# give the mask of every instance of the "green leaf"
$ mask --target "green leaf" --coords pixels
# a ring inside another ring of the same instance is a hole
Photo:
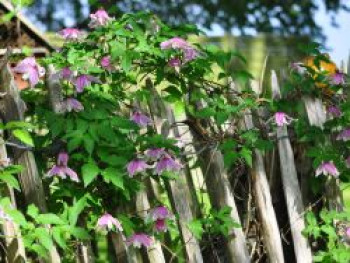
[[[124,186],[123,176],[118,169],[117,169],[110,167],[106,169],[102,172],[103,179],[104,179],[107,183],[112,182],[116,187],[121,189],[125,189]]]
[[[200,220],[193,220],[192,222],[188,223],[188,227],[195,237],[200,240],[202,237],[202,235],[204,231],[202,224]]]
[[[122,58],[121,63],[122,68],[125,72],[129,72],[130,69],[132,64],[132,54],[129,52],[125,52],[125,53]]]
[[[244,147],[240,152],[240,154],[245,160],[247,164],[251,167],[252,167],[252,151],[249,149]]]
[[[65,238],[63,238],[63,236],[62,229],[58,227],[54,227],[52,230],[52,235],[54,240],[62,249],[66,249],[66,247],[67,247]]]
[[[83,165],[82,170],[82,174],[85,188],[87,186],[96,178],[100,171],[96,164],[91,161],[92,162],[86,163],[88,164]]]
[[[36,227],[34,234],[39,241],[39,243],[49,251],[50,251],[53,246],[53,241],[48,231],[48,229],[42,227],[38,227],[37,229]]]
[[[78,218],[80,214],[84,209],[86,206],[87,208],[87,200],[85,196],[84,197],[80,199],[76,202],[74,204],[69,210],[69,221],[72,226],[76,225]]]
[[[38,215],[35,219],[37,223],[42,224],[57,224],[55,225],[65,224],[65,223],[61,218],[54,214],[49,213],[47,214],[42,214]]]
[[[9,173],[4,172],[0,174],[0,180],[6,183],[7,184],[11,187],[16,189],[16,190],[20,191],[20,187],[17,179],[13,175]]]
[[[78,227],[72,227],[70,230],[71,234],[78,239],[87,240],[91,237],[90,236],[86,230],[82,228]]]
[[[27,210],[27,214],[31,217],[35,219],[38,216],[39,212],[39,211],[38,207],[33,204],[32,204],[28,206]]]
[[[83,138],[84,143],[84,147],[89,154],[91,155],[93,151],[95,143],[93,139],[92,140],[91,136],[84,136],[84,140]]]
[[[28,145],[33,146],[34,146],[34,144],[31,136],[29,132],[25,130],[15,129],[17,130],[13,130],[12,133],[14,136],[22,142]]]

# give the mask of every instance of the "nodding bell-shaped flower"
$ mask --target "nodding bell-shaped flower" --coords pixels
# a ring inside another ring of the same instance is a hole
[[[198,51],[194,48],[185,40],[179,37],[175,37],[161,43],[159,47],[163,50],[172,49],[182,50],[184,55],[183,60],[184,61],[180,61],[179,58],[173,58],[169,60],[168,64],[172,67],[178,68],[179,67],[183,64],[187,62],[191,61],[198,57],[199,55]]]
[[[155,222],[155,230],[158,232],[163,232],[167,231],[166,219],[168,219],[172,217],[172,216],[169,211],[165,206],[160,206],[151,210],[150,214],[149,215],[151,220]]]
[[[111,215],[107,213],[106,213],[98,219],[96,228],[98,229],[110,231],[114,228],[120,232],[124,231],[123,230],[121,223],[115,218]]]
[[[343,72],[337,71],[336,73],[331,76],[330,83],[334,85],[344,85],[345,83],[345,74]]]
[[[152,123],[151,119],[147,116],[138,111],[136,111],[132,114],[131,119],[131,120],[137,124],[141,127],[145,127],[149,125],[152,125]]]
[[[62,30],[57,33],[66,40],[75,40],[79,39],[82,35],[82,33],[79,29],[73,28],[66,28]]]
[[[339,109],[340,108],[334,105],[332,105],[327,108],[327,113],[336,118],[339,118],[342,114],[341,110]]]
[[[346,235],[349,239],[350,237],[350,227],[347,227],[346,231]]]
[[[139,159],[135,159],[128,163],[127,168],[128,173],[131,178],[136,174],[141,173],[145,171],[150,167],[144,160]]]
[[[86,86],[88,86],[92,83],[98,83],[100,82],[97,78],[90,75],[82,74],[77,77],[75,81],[76,91],[79,93],[83,92]]]
[[[141,246],[147,247],[146,248],[151,246],[153,242],[152,238],[148,235],[143,233],[136,233],[134,234],[126,240],[126,244],[129,246],[132,245],[136,248],[141,248]]]
[[[112,70],[111,60],[110,62],[111,57],[109,56],[104,56],[103,58],[102,56],[100,63],[103,68],[107,70]]]
[[[57,176],[63,179],[64,179],[68,176],[72,181],[79,182],[79,179],[77,173],[73,170],[67,166],[69,158],[68,154],[64,152],[60,152],[58,156],[57,164],[52,167],[47,174],[47,177]]]
[[[72,70],[68,67],[65,67],[61,69],[60,73],[60,77],[66,80],[71,80],[73,76],[73,74]]]
[[[145,155],[151,159],[154,160],[158,160],[161,156],[165,154],[165,152],[164,148],[150,148],[145,151]]]
[[[164,172],[166,171],[171,172],[177,172],[181,170],[182,169],[182,165],[176,160],[172,158],[169,154],[164,154],[157,163],[155,169],[155,174],[160,175]]]
[[[13,69],[15,73],[17,73],[22,74],[22,78],[29,81],[31,87],[34,87],[39,81],[40,77],[44,76],[45,74],[45,69],[38,64],[37,63],[35,58],[33,57],[29,57],[24,59]]]
[[[176,37],[172,38],[162,42],[161,43],[160,45],[161,49],[165,50],[170,49],[185,49],[191,47],[187,41],[179,37]]]
[[[336,140],[339,140],[346,141],[350,140],[350,128],[346,128],[348,129],[345,129],[341,132],[340,132],[336,138]]]
[[[283,127],[285,125],[289,125],[292,121],[293,119],[285,113],[283,112],[276,112],[274,116],[274,120],[277,126],[279,127]]]
[[[95,28],[100,27],[107,25],[110,20],[112,19],[104,9],[98,9],[94,14],[90,14],[90,18],[91,20],[89,24],[87,25],[91,28]]]
[[[73,98],[69,98],[67,99],[66,99],[64,103],[65,103],[66,111],[70,112],[72,111],[79,112],[85,109],[84,108],[84,107],[81,102],[80,103],[77,99]]]
[[[326,162],[322,162],[318,168],[317,168],[315,176],[317,177],[318,176],[322,174],[326,176],[330,175],[336,178],[339,176],[339,172],[336,167],[331,160]]]

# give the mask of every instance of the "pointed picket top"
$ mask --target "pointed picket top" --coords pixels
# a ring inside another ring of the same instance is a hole
[[[273,99],[277,100],[281,99],[281,92],[279,87],[277,75],[274,69],[273,71],[272,69],[271,74],[271,81],[272,97]]]

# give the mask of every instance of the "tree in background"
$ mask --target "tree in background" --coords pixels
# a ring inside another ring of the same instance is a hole
[[[189,23],[193,23],[208,29],[217,24],[229,32],[233,29],[238,29],[244,34],[249,30],[267,33],[273,32],[282,35],[306,35],[318,38],[324,38],[320,27],[315,20],[315,13],[323,3],[327,11],[332,16],[332,24],[336,26],[336,13],[342,10],[350,11],[350,7],[347,1],[341,0],[306,0],[302,1],[284,0],[170,0],[99,0],[89,0],[87,4],[85,0],[63,0],[59,1],[49,0],[36,0],[29,8],[27,13],[34,19],[44,24],[48,30],[56,30],[65,26],[71,26],[75,24],[81,27],[87,26],[87,15],[89,10],[95,10],[101,7],[107,9],[116,16],[120,15],[121,13],[148,10],[155,13],[163,20],[171,24]]]

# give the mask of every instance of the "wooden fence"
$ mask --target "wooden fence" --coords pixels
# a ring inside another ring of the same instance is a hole
[[[184,257],[186,262],[233,262],[237,263],[254,262],[290,262],[307,263],[312,262],[312,254],[308,240],[301,233],[305,226],[304,216],[305,210],[301,185],[296,169],[299,164],[295,160],[291,141],[287,127],[277,127],[274,154],[254,150],[252,164],[243,174],[244,179],[237,179],[232,171],[225,168],[223,154],[216,144],[207,144],[195,130],[176,126],[176,123],[185,119],[195,122],[199,121],[189,114],[175,117],[173,108],[161,101],[159,92],[153,86],[150,78],[146,83],[153,97],[145,107],[154,121],[157,132],[165,137],[188,140],[193,142],[182,154],[184,160],[188,158],[187,153],[199,161],[199,169],[190,169],[186,162],[177,179],[164,183],[172,212],[177,215],[177,224],[183,245],[181,251],[169,252],[165,243],[157,242],[143,252],[125,245],[120,235],[116,233],[111,234],[108,240],[115,251],[115,262],[148,262],[157,263],[178,261],[179,256]],[[220,236],[209,240],[210,244],[196,239],[189,227],[190,222],[200,217],[203,204],[196,194],[200,191],[208,194],[211,206],[216,209],[227,207],[231,208],[230,217],[243,227],[232,228],[227,237]],[[24,169],[19,176],[22,194],[27,205],[33,203],[43,212],[47,211],[43,186],[35,161],[33,153],[29,150],[7,149],[10,147],[5,144],[6,139],[1,133],[0,157],[5,159],[10,152],[16,163],[23,165]],[[23,120],[25,107],[15,83],[9,65],[4,61],[0,68],[1,73],[0,90],[0,106],[2,121]],[[7,262],[27,262],[27,257],[17,225],[7,220],[2,226],[2,231],[5,236],[6,258]],[[319,99],[304,97],[305,111],[309,119],[310,125],[322,126],[326,119],[324,107]],[[53,112],[59,114],[63,113],[62,98],[59,83],[49,77],[55,72],[51,67],[48,71],[47,85]],[[147,211],[150,207],[150,199],[157,198],[156,182],[147,178],[147,187],[138,194],[135,200],[136,211]],[[257,112],[243,111],[240,120],[230,120],[242,130],[255,129],[255,125],[260,122]],[[77,262],[96,262],[90,243],[81,243],[77,255]],[[334,179],[330,186],[332,190],[328,195],[332,208],[341,209],[342,205],[339,201],[338,182]],[[283,187],[285,211],[277,210],[270,188]],[[274,100],[279,100],[281,96],[279,81],[276,73],[272,72],[270,81]],[[2,197],[8,196],[16,208],[16,200],[11,187],[3,186],[0,192]],[[61,262],[59,251],[53,246],[49,258],[51,262]],[[239,190],[233,179],[240,180],[247,185],[247,189]],[[261,96],[259,85],[253,82],[256,98]],[[281,213],[288,213],[288,222],[280,222]],[[247,197],[243,203],[238,194],[247,191]],[[233,92],[239,91],[239,84],[232,83]],[[199,102],[194,106],[199,109],[206,106]],[[286,224],[292,235],[286,235]],[[208,119],[201,127],[210,126]],[[143,213],[139,213],[140,218],[147,216]],[[294,252],[287,248],[293,246]],[[274,167],[279,163],[280,167]],[[203,186],[198,184],[199,180]]]

